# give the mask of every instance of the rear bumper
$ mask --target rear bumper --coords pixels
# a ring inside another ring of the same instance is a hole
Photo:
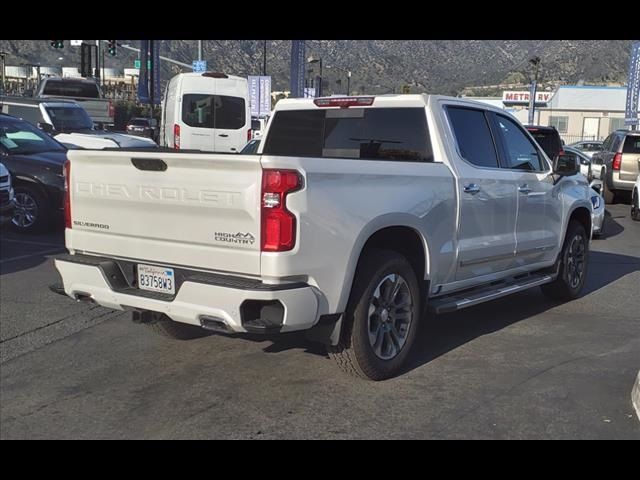
[[[626,180],[620,179],[620,173],[617,171],[613,171],[611,175],[607,180],[609,180],[607,186],[612,190],[623,190],[632,191],[635,184],[636,179],[630,180]]]
[[[260,306],[279,304],[283,308],[277,308],[281,313],[270,318],[268,332],[279,331],[283,332],[310,329],[318,319],[319,294],[313,287],[303,283],[293,283],[272,285],[249,279],[196,272],[184,275],[174,296],[141,290],[132,285],[131,278],[123,270],[121,264],[111,259],[81,255],[62,255],[55,259],[55,265],[62,278],[64,293],[77,300],[89,300],[105,307],[117,310],[147,311],[163,313],[175,321],[198,326],[205,326],[210,323],[224,324],[225,330],[231,333],[255,332],[260,330],[254,325],[264,325],[264,319],[253,320],[260,315]]]

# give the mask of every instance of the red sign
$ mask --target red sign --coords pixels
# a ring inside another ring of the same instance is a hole
[[[502,99],[503,103],[516,104],[528,104],[530,96],[529,92],[525,91],[504,91]],[[545,104],[549,102],[553,96],[553,92],[536,92],[536,104],[540,103]]]

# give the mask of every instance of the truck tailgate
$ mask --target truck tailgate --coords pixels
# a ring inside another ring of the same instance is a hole
[[[121,151],[93,151],[71,150],[68,154],[71,167],[70,180],[72,228],[66,230],[66,248],[87,253],[146,261],[153,264],[256,275],[260,275],[260,215],[259,200],[261,185],[260,157],[255,155],[141,152]]]

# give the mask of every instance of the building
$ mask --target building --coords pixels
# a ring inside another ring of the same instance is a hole
[[[565,142],[570,143],[581,140],[602,140],[607,137],[610,132],[625,127],[624,122],[627,87],[587,86],[560,86],[546,106],[539,108],[536,112],[536,123],[542,125],[548,125],[556,127]]]

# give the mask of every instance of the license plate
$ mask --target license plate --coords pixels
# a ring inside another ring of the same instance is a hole
[[[173,294],[175,293],[175,281],[174,270],[170,268],[139,264],[137,270],[138,288],[144,290]]]

